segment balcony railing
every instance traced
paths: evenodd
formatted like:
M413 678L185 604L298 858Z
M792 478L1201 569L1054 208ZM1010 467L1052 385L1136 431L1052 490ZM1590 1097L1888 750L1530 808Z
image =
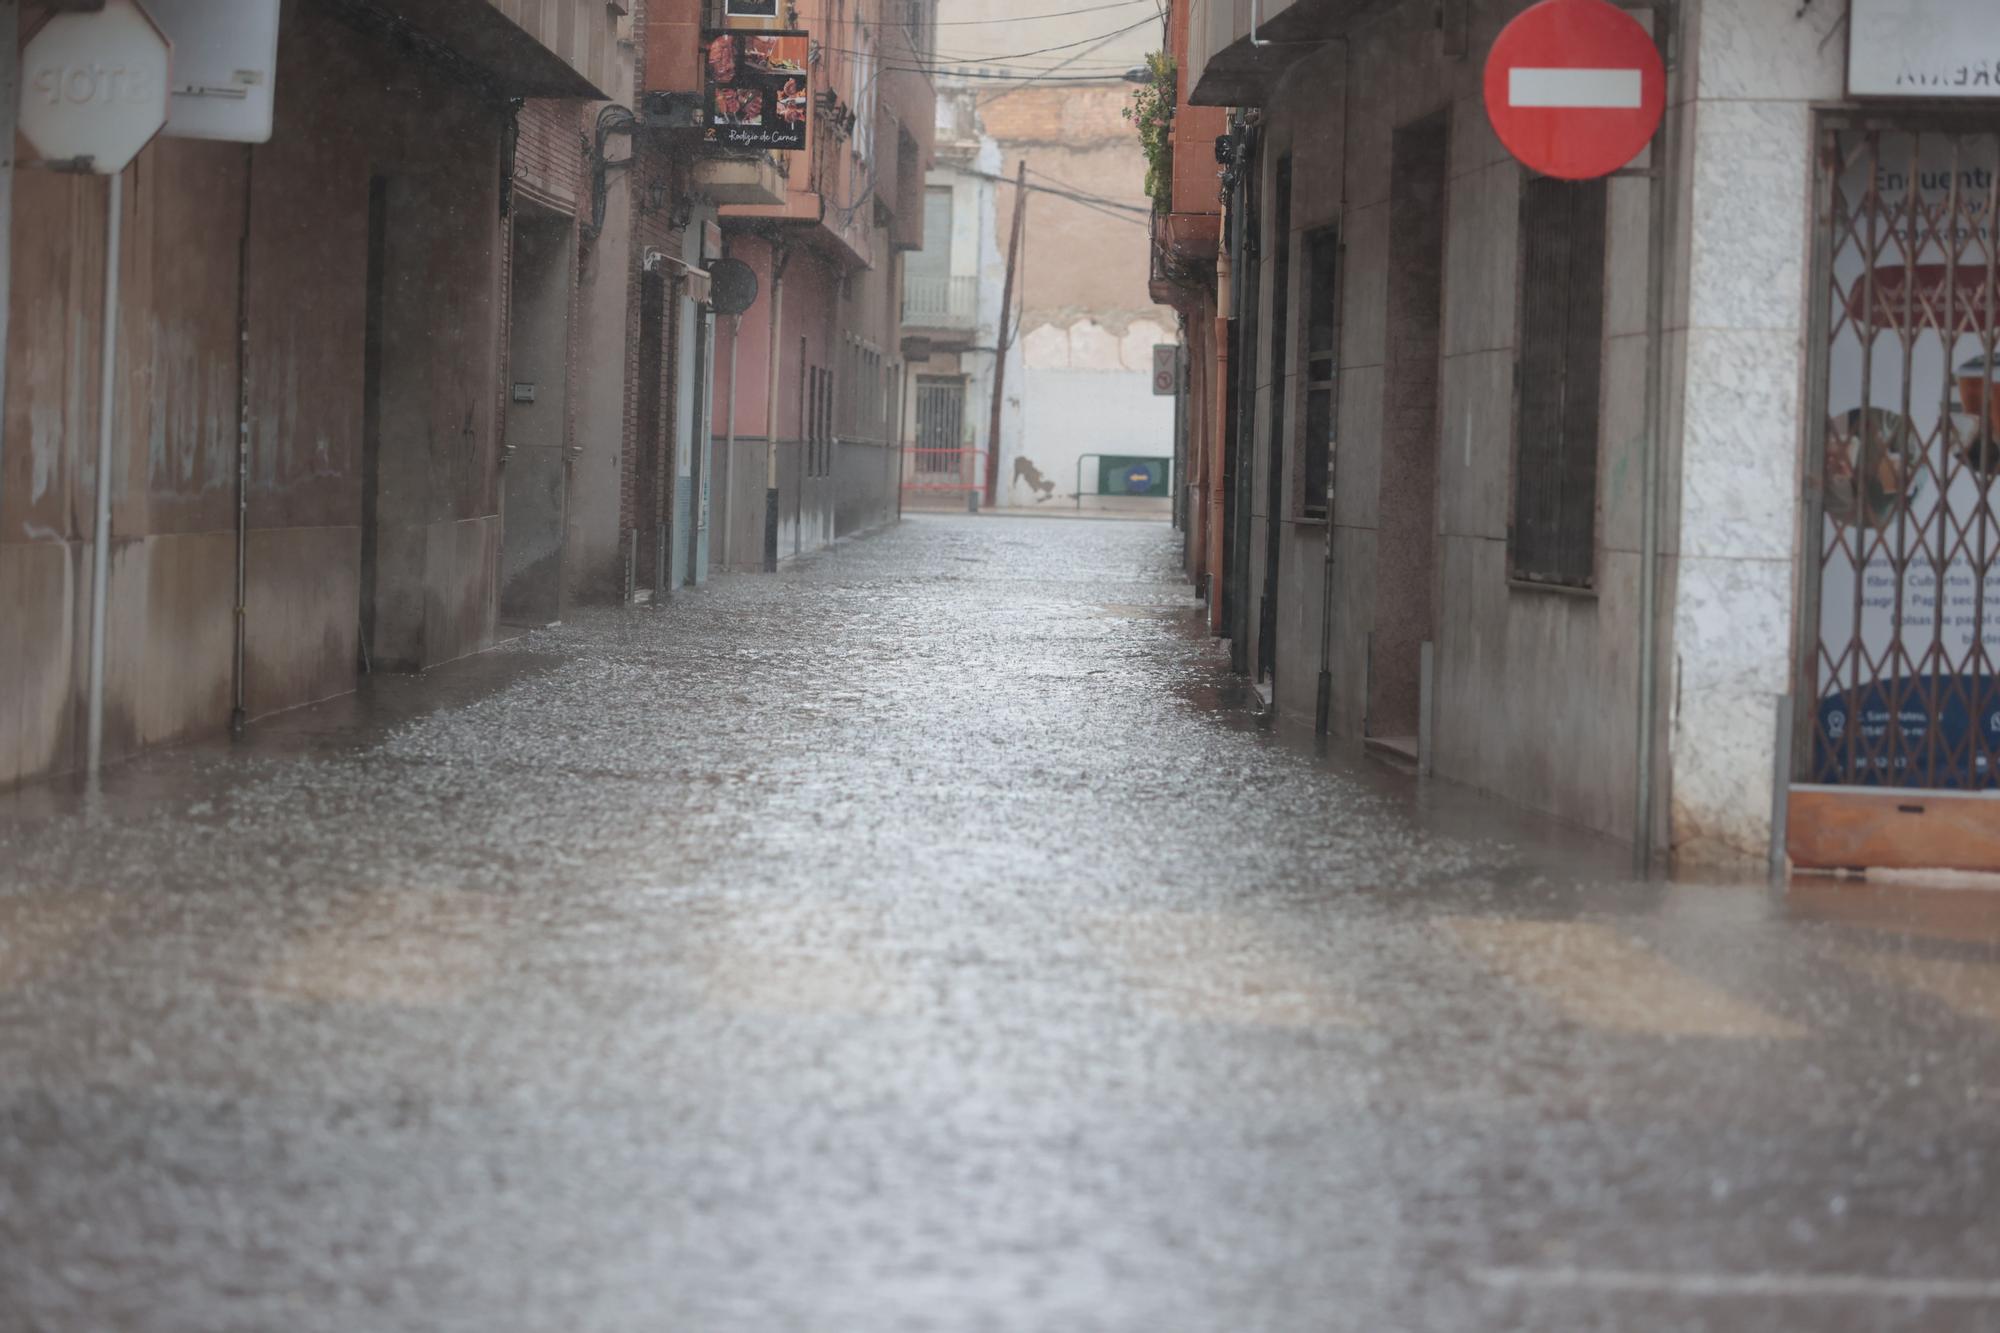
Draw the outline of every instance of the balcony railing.
M938 329L972 329L977 326L979 279L975 276L932 277L908 276L905 282L902 322L908 327Z

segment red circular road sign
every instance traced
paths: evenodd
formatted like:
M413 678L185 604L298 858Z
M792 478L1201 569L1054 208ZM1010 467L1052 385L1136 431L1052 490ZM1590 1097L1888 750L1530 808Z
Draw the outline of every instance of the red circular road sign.
M1599 178L1628 164L1647 146L1663 115L1666 95L1665 69L1653 39L1633 17L1603 0L1542 0L1507 24L1494 42L1485 68L1484 93L1489 119L1503 146L1526 166L1547 176L1575 180Z

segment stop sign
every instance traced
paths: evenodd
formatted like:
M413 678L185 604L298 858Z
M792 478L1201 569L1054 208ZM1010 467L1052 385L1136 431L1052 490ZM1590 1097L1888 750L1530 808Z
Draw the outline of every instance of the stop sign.
M90 170L99 174L120 174L161 129L167 117L170 94L170 42L137 0L109 0L96 12L62 12L49 19L23 47L18 128L40 158L51 163L88 159Z
M1666 100L1666 73L1654 40L1633 17L1603 0L1543 0L1517 16L1495 39L1485 68L1484 95L1489 118L1500 141L1524 165L1547 176L1573 180L1598 178L1627 165L1644 149L1660 123Z

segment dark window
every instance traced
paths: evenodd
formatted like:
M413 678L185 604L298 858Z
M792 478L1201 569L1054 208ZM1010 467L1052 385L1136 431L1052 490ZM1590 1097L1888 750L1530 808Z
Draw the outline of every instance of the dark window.
M1337 404L1336 389L1339 324L1339 273L1340 243L1337 229L1327 228L1310 233L1305 242L1307 297L1304 337L1305 407L1294 485L1296 511L1302 519L1325 519L1328 515L1333 482L1332 469Z
M1522 280L1510 556L1511 574L1517 580L1586 588L1594 583L1607 190L1605 182L1574 183L1535 177L1524 182L1521 207Z
M813 367L810 373L809 425L804 466L805 476L817 475L820 444L825 428L824 413L824 382L827 374L823 368Z
M1292 158L1288 154L1278 160L1274 190L1274 229L1271 363L1270 376L1273 389L1269 429L1271 472L1270 484L1275 490L1281 471L1276 462L1282 455L1286 426L1286 388L1291 370L1288 360L1291 329L1291 224ZM1272 517L1276 519L1276 495L1272 495Z

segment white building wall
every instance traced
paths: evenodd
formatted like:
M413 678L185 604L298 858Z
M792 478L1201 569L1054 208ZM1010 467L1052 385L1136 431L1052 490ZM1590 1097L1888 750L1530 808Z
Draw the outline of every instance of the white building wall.
M1685 291L1684 378L1673 636L1676 678L1662 692L1676 706L1671 721L1671 793L1675 849L1681 860L1701 861L1765 854L1775 745L1775 698L1787 690L1797 586L1799 465L1806 364L1807 272L1811 238L1812 103L1843 96L1844 5L1775 5L1766 0L1703 0L1682 31L1694 48L1693 96L1676 108L1683 134Z
M1022 340L1021 434L1003 453L999 504L1027 509L1059 504L1086 509L1132 509L1170 513L1171 500L1137 501L1097 498L1095 461L1083 466L1082 493L1079 497L1079 467L1091 455L1128 455L1173 458L1174 399L1151 393L1151 348L1174 339L1171 331L1149 320L1140 320L1119 331L1085 318L1066 328L1048 324L1028 332ZM1027 460L1018 478L1016 460Z

